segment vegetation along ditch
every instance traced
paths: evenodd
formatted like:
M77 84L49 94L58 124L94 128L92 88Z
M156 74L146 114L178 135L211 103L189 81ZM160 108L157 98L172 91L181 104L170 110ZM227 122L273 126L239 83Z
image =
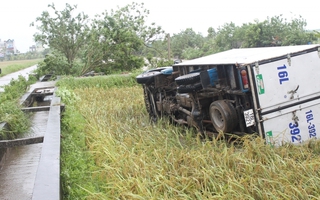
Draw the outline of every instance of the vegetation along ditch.
M19 101L21 97L26 91L28 87L32 84L36 82L36 78L31 75L27 81L23 76L19 76L17 80L12 79L9 85L4 86L4 92L0 93L0 122L5 122L9 125L9 129L0 129L0 139L12 139L16 138L19 134L24 133L29 129L30 125L28 118L28 114L21 111L21 106L19 105Z
M18 80L11 80L9 85L4 86L4 92L0 92L0 118L1 128L3 124L3 126L0 130L0 140L14 139L18 137L22 134L29 130L31 123L30 125L29 117L30 113L24 113L21 109L19 102L19 100L26 91L28 87L32 84L36 82L35 78L30 76L30 77L27 81L23 76L19 76ZM0 160L5 153L7 149L0 148Z

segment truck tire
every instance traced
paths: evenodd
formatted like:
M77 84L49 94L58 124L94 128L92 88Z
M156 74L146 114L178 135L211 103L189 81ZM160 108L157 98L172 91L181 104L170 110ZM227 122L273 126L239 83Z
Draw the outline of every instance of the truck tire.
M238 122L236 109L234 107L229 101L225 100L218 100L211 103L209 110L210 117L213 125L216 130L216 131L220 132L221 131L225 133L231 132L234 129Z
M181 76L176 78L175 80L178 86L179 85L187 85L196 83L200 81L200 72L194 72L196 73L192 73Z
M136 81L140 84L146 84L150 83L154 81L154 77L162 73L158 71L152 71L150 72L143 73L139 75L136 77Z
M196 92L202 89L203 88L201 84L202 83L195 83L197 84L184 85L180 85L177 89L178 93L189 93Z
M157 110L156 109L156 105L154 100L154 96L150 91L147 86L144 85L143 87L144 91L144 98L146 109L149 115L149 117L152 122L156 122L158 120L159 114Z

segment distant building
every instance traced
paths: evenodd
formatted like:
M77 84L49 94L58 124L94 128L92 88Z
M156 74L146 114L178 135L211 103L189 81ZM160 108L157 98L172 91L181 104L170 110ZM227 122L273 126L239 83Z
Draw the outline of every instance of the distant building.
M2 42L0 38L0 59L4 58L5 54L5 44L3 41Z
M29 51L32 52L36 52L36 47L37 46L33 45L29 47Z
M45 50L45 49L42 44L43 43L37 42L36 41L36 45L33 45L29 47L29 51L32 52L41 52Z
M5 54L8 55L16 54L17 52L17 51L14 40L9 39L6 41L4 41L5 47Z
M21 53L19 51L19 49L18 51L16 47L13 39L4 40L3 42L0 38L0 57L3 58L8 55L13 55Z
M36 50L37 52L41 52L45 50L45 48L44 48L42 43L40 42L36 42Z

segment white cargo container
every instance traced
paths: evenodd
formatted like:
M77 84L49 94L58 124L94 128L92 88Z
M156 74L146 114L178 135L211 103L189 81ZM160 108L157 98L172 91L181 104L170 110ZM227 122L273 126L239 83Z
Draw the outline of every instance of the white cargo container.
M196 127L203 132L209 130L236 133L251 133L258 132L269 144L280 145L287 142L297 144L318 137L317 132L320 125L320 45L302 45L298 46L271 47L235 49L180 63L173 66L173 75L164 75L159 72L151 72L137 77L138 82L144 84L148 113L154 117L164 113L174 118L175 122L188 124ZM173 85L172 80L176 82L177 86Z
M297 144L312 138L317 138L317 127L320 127L320 86L320 81L319 77L320 73L320 53L319 45L307 45L305 46L282 47L281 51L278 56L268 57L264 60L260 60L255 63L250 65L249 70L251 70L252 87L256 89L253 92L255 104L255 118L258 124L260 134L266 137L268 143L274 143L278 145L285 142L289 142Z

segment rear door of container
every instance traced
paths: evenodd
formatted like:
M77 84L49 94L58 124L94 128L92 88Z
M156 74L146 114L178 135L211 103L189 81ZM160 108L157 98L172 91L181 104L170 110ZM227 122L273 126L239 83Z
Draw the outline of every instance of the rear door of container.
M315 100L311 101L305 103L267 114L262 117L262 122L264 129L264 134L266 138L267 143L278 146L284 143L288 143L299 144L306 141L311 139L315 139L319 138L320 124L320 99Z
M258 107L262 114L270 113L288 107L314 99L319 98L320 96L320 59L318 49L310 49L312 50L301 52L294 52L278 58L274 58L257 63L257 64L251 68L254 74L257 97Z

